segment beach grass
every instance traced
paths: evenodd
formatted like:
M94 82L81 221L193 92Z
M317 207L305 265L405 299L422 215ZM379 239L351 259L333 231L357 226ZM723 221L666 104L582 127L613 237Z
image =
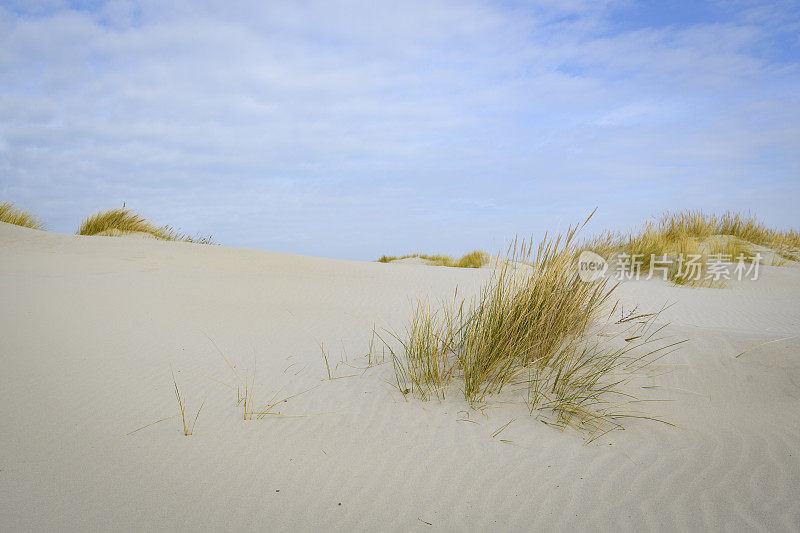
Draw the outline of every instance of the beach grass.
M726 238L709 238L707 254L709 258L717 258L722 261L726 261L752 263L757 257L752 244L740 238L731 236Z
M418 258L423 260L434 266L441 266L463 268L480 268L489 262L490 256L485 252L479 250L475 250L465 254L457 259L448 255L415 253L396 256L383 255L376 261L384 263L410 258Z
M214 340L206 334L206 336L212 344L217 352L233 373L237 381L235 386L213 377L191 370L187 371L222 385L236 392L236 407L242 409L242 420L260 420L268 416L301 416L299 415L286 415L274 410L277 405L304 394L317 387L312 387L297 393L284 397L279 397L282 388L275 392L271 400L262 409L255 409L256 373L256 357L254 352L253 359L252 373L247 370L242 374L238 371Z
M194 420L191 419L191 415L187 415L187 401L186 390L182 394L180 391L175 377L174 370L170 368L174 387L174 391L179 408L179 413L181 418L184 436L191 436L193 433L200 413L204 405L205 399L195 415Z
M730 257L732 262L752 262L758 259L754 247L761 246L774 251L773 266L785 265L787 261L800 261L800 233L796 230L780 230L771 228L751 215L728 211L720 215L698 211L687 210L676 212L665 212L658 219L648 222L626 234L607 232L586 240L574 248L579 251L591 250L605 258L615 260L621 253L632 259L633 274L651 276L659 261L676 260L681 254L696 250L702 257L703 270L707 261L719 256ZM384 254L377 261L386 263L409 258L419 258L432 265L455 267L479 268L490 262L489 254L476 250L456 259L449 255L413 253L397 256ZM701 285L705 282L690 279L673 268L667 278L680 285Z
M712 237L721 236L734 237L726 241L728 249L710 251L716 253L730 254L736 257L742 255L752 261L754 255L750 249L754 245L771 249L785 259L794 260L800 259L800 233L795 230L780 230L771 228L751 215L728 211L720 215L698 211L687 210L679 212L665 212L656 223L648 223L631 239L635 242L651 239L659 253L665 253L683 239L692 238L702 243ZM628 248L636 248L629 245Z
M127 234L146 234L161 240L190 242L204 244L213 244L210 237L191 236L180 232L169 226L160 226L153 224L131 210L123 207L99 212L86 218L81 224L77 234L91 236L95 235L108 236L119 236Z
M616 244L609 244L616 254L611 254L613 260L623 260L630 261L635 274L652 275L658 261L671 262L667 278L677 285L696 286L714 286L705 278L709 262L717 261L724 262L751 263L761 260L756 247L763 247L774 252L771 266L781 266L800 259L800 234L794 230L779 230L768 227L753 216L729 211L719 215L700 211L666 212L656 221L648 222L627 236L618 238Z
M410 395L423 400L442 399L455 387L473 407L508 389L523 389L531 414L539 416L548 411L553 417L549 423L561 428L571 427L587 431L591 439L608 430L621 428L618 421L626 416L648 417L637 411L625 412L623 405L633 398L624 390L625 386L670 345L648 349L654 338L656 313L642 314L631 313L608 325L617 307L609 305L615 288L607 278L593 283L583 283L578 276L575 257L579 250L575 236L585 223L560 234L545 238L534 247L532 241L512 243L503 259L497 262L491 278L473 301L458 300L436 302L418 301L404 334L385 329L381 337L391 355L395 372L395 384L405 397ZM601 341L604 323L616 332L609 336L617 342Z
M479 250L475 250L460 257L452 266L463 268L479 268L490 261L489 254ZM450 264L445 266L451 266Z
M639 258L639 272L634 272L634 274L646 274L651 271L656 257L666 255L673 246L673 242L669 239L665 233L652 223L647 223L640 231L627 237L627 241L621 246L621 251L628 254L632 258Z
M671 243L669 248L665 252L664 256L670 256L676 259L670 266L667 278L676 285L697 286L703 284L706 277L708 258L707 253L701 247L697 238L684 234L680 234L675 242Z
M26 211L15 207L13 203L9 202L0 203L0 222L3 222L19 226L35 229L45 229L44 223L36 216Z

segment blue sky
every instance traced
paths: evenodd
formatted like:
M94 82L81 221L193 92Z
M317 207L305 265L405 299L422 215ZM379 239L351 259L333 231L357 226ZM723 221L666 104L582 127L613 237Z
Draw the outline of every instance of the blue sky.
M567 226L599 207L590 230L625 230L669 209L748 210L774 226L798 228L800 191L800 4L796 2L597 2L347 1L263 2L55 1L0 1L0 198L40 214L54 231L73 233L85 215L124 203L156 222L172 224L188 232L210 234L221 244L350 259L373 259L381 254L414 251L460 253L476 248L494 250L516 234L527 236Z

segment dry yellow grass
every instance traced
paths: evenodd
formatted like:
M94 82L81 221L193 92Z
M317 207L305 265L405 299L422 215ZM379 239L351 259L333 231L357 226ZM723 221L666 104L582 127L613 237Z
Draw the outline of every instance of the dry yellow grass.
M753 262L758 258L753 246L762 246L774 251L777 257L771 264L779 267L788 260L800 261L800 234L796 231L783 231L770 228L750 215L728 212L721 215L707 214L701 211L686 211L675 213L666 212L657 222L649 222L636 232L625 238L620 238L616 246L618 252L637 259L642 275L651 275L654 262L662 258L673 262L668 278L678 285L708 286L705 274L709 260L718 260L736 262ZM687 265L691 275L684 272Z
M385 263L408 258L420 258L436 266L440 266L464 268L479 268L488 263L490 258L488 253L479 250L475 250L464 255L457 259L447 255L435 254L424 254L416 253L399 256L393 256L383 255L376 261Z
M676 242L670 243L670 247L666 251L665 255L675 258L669 270L668 279L677 285L682 285L699 286L705 283L706 277L708 257L701 248L697 239L682 233L678 238Z
M659 274L667 263L671 263L665 278L679 285L698 286L710 285L706 278L708 261L729 257L732 262L754 262L757 257L753 246L761 246L775 251L772 266L785 265L788 260L800 261L800 232L793 230L783 231L770 228L750 215L726 211L723 215L709 214L699 211L684 211L674 213L666 212L658 220L645 223L641 228L627 235L622 235L605 232L574 247L575 253L588 249L618 263L622 254L632 270L631 277L651 277ZM474 251L457 260L447 255L410 254L399 256L382 256L378 262L390 262L411 257L417 257L435 265L458 267L480 267L489 262L489 255L484 252Z
M43 223L34 215L21 209L15 208L13 203L8 202L0 203L0 222L3 222L24 227L35 229L44 229L45 227Z
M633 272L633 274L648 274L651 270L655 258L665 255L674 244L668 236L652 223L647 223L639 233L630 235L622 246L622 251L634 258L638 258L640 263L639 272Z
M594 252L606 259L609 259L610 255L619 250L622 238L618 235L608 231L605 231L593 238L583 240L581 244L577 248L582 251L587 250Z
M721 238L709 238L706 243L708 248L707 253L710 258L717 258L722 261L743 262L750 263L756 259L756 255L751 244L738 237L728 236Z
M206 400L204 400L196 414L192 422L191 417L187 418L187 405L186 392L181 393L178 387L174 372L174 371L171 367L171 374L173 382L175 395L179 406L179 413L181 418L184 436L188 436L192 435L197 422L197 420Z
M157 226L146 220L131 210L124 208L116 208L97 213L84 219L77 233L83 235L121 236L127 234L144 233L163 240L191 242L203 244L211 244L211 237L193 237L177 231L170 226Z
M683 235L703 240L713 235L725 235L735 237L744 242L769 248L774 250L786 259L796 260L800 259L800 233L795 230L778 230L770 228L750 214L746 215L729 211L720 215L704 213L703 211L685 211L676 213L665 213L661 218L658 225L659 229L669 241L673 241Z
M424 400L444 398L454 383L471 405L479 404L509 388L524 387L531 415L549 413L554 417L549 423L561 428L570 427L587 432L589 441L609 430L620 428L619 420L627 416L649 418L635 409L626 411L626 402L631 399L624 386L671 345L651 350L656 314L630 314L614 324L616 343L602 341L602 318L608 319L615 310L608 305L615 287L607 279L594 283L584 283L578 278L575 257L579 250L575 240L579 227L575 226L565 234L543 239L535 249L531 243L515 243L496 266L491 279L475 300L432 303L424 301L417 304L405 334L385 330L382 339L390 352L394 364L396 385L401 392Z

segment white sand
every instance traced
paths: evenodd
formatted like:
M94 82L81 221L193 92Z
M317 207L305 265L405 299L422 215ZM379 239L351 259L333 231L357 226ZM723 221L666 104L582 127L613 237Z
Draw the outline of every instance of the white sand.
M628 282L618 290L625 303L657 308L666 301L677 302L664 315L675 322L669 332L693 340L663 362L679 364L651 384L663 386L659 397L671 400L647 406L682 429L643 420L626 422L627 430L586 446L577 433L561 433L527 416L521 406L507 405L468 414L474 423L459 421L466 406L456 394L443 403L406 402L389 384L391 364L360 373L341 365L336 374L359 376L329 381L319 349L297 319L325 344L334 365L344 351L352 366L363 366L370 335L366 320L380 320L400 329L406 323L411 299L428 293L436 297L477 289L489 271L341 261L256 251L138 239L69 236L0 225L0 530L19 530L402 530L711 530L798 530L800 524L800 338L764 345L736 359L737 354L764 341L800 335L800 268L764 267L760 281L735 283L722 290L672 287L660 281ZM235 385L235 377L206 337L207 333L243 372L257 358L256 405L264 404L281 386L283 397L317 385L316 389L281 405L281 412L315 416L242 421L234 390L182 370L176 378L187 391L190 411L207 398L193 437L184 437L176 418L125 436L129 431L177 412L168 365L190 369ZM496 439L490 435L514 416L518 418Z

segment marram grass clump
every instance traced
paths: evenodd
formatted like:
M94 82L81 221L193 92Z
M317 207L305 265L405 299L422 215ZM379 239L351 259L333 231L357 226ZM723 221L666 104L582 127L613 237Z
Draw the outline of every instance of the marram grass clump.
M398 260L412 258L417 258L422 259L434 266L441 266L463 268L480 268L491 260L488 253L478 250L474 250L456 259L449 255L435 254L424 254L416 253L399 256L393 256L383 255L376 261L386 263Z
M117 208L97 213L85 219L82 223L77 233L81 235L94 236L121 236L127 234L146 234L158 239L173 241L180 241L204 244L212 244L211 237L193 237L177 231L170 226L156 226L129 209L123 208Z
M43 223L39 218L32 214L23 210L14 207L14 204L10 202L0 203L0 222L3 222L19 226L35 229L44 229L45 227Z
M666 212L655 222L649 222L630 235L618 237L611 247L611 259L617 261L630 259L639 275L651 276L660 267L657 263L671 263L667 278L677 285L700 286L720 286L710 280L709 265L716 262L751 263L760 262L762 258L756 247L762 247L772 252L772 266L786 265L788 261L800 261L800 234L795 230L777 230L769 227L752 216L733 212L726 212L720 215L705 213L701 211L685 211L676 213Z
M466 254L465 254L455 262L452 266L463 268L479 268L490 261L489 255L485 252L479 250L475 250Z
M492 276L476 299L417 303L404 335L386 329L382 338L393 360L396 386L405 396L412 395L422 400L441 399L455 388L472 405L481 404L506 391L521 391L530 412L544 422L563 429L569 427L583 431L591 441L609 431L622 428L619 422L627 417L656 419L636 409L628 384L646 373L655 360L678 343L669 344L654 336L665 326L656 327L657 313L640 314L634 311L615 319L618 307L610 302L615 286L607 278L591 283L582 282L577 273L576 253L580 250L574 238L581 227L575 226L564 234L544 239L535 247L530 243L514 243L503 258L496 263Z
M756 253L753 249L753 245L742 239L737 237L733 237L721 238L713 236L707 239L708 253L709 257L716 257L725 260L736 262L753 263L756 259Z
M636 234L631 236L623 246L626 251L634 251L644 254L649 258L651 253L658 255L671 252L682 240L693 239L699 243L712 248L709 253L720 253L737 257L742 255L752 260L754 253L751 249L753 245L769 248L785 259L800 260L800 234L795 230L778 230L770 228L752 216L728 211L720 215L706 213L702 211L685 211L674 213L666 211L656 223L649 222ZM730 243L726 249L721 249L721 243L712 241L719 236L729 236Z

